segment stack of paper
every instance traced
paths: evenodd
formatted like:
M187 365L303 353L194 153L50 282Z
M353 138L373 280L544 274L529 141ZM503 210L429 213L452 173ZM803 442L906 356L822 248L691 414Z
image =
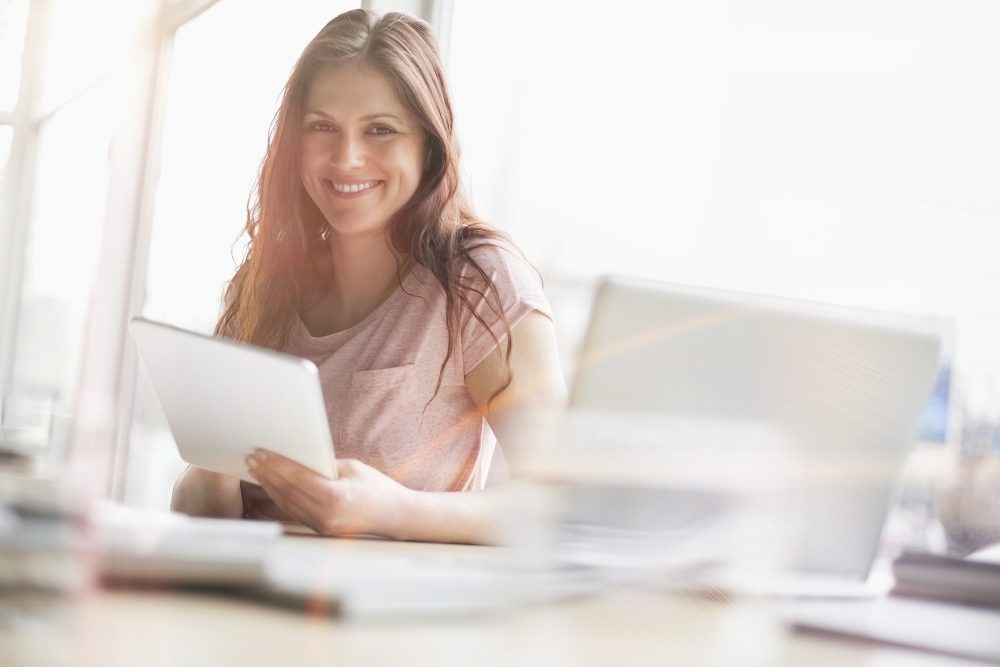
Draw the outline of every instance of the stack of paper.
M0 590L8 591L25 589L58 593L79 590L89 582L89 572L77 556L82 540L79 517L53 478L14 476L0 472Z
M990 562L926 553L905 552L894 561L893 572L896 582L892 594L935 599L963 603L1000 607L1000 562Z
M262 582L265 559L272 548L278 544L282 529L280 523L229 519L196 518L173 513L145 511L105 502L91 512L89 544L94 552L98 574L108 583L150 583L192 586L233 587L255 586Z

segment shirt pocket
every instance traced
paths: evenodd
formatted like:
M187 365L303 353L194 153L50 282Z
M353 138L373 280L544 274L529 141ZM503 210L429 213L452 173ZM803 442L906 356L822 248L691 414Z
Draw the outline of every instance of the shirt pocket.
M402 467L411 460L417 444L417 402L414 364L397 367L357 371L353 373L349 387L346 409L341 429L341 439L346 456L354 457L373 466L392 477L399 479Z

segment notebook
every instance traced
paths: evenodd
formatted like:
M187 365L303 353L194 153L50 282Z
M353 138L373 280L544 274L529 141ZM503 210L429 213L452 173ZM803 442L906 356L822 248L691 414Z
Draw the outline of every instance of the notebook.
M801 601L791 604L786 610L787 619L797 630L877 641L900 646L911 647L993 663L1000 664L1000 612L990 609L943 604L902 597L892 596L872 601Z

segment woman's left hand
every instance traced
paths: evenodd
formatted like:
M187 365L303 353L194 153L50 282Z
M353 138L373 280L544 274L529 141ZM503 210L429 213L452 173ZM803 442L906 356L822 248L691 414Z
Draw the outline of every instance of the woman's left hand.
M341 459L336 461L339 479L329 479L285 457L266 450L258 449L246 459L249 473L284 513L323 535L341 535L374 534L397 538L407 518L406 505L411 494L415 493L377 470L355 459Z

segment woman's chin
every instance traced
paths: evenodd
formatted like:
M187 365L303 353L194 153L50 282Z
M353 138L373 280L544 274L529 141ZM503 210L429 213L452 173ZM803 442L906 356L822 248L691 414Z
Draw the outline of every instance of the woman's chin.
M388 221L356 220L346 220L341 219L335 224L330 225L332 234L330 238L339 239L354 238L371 236L383 234Z

